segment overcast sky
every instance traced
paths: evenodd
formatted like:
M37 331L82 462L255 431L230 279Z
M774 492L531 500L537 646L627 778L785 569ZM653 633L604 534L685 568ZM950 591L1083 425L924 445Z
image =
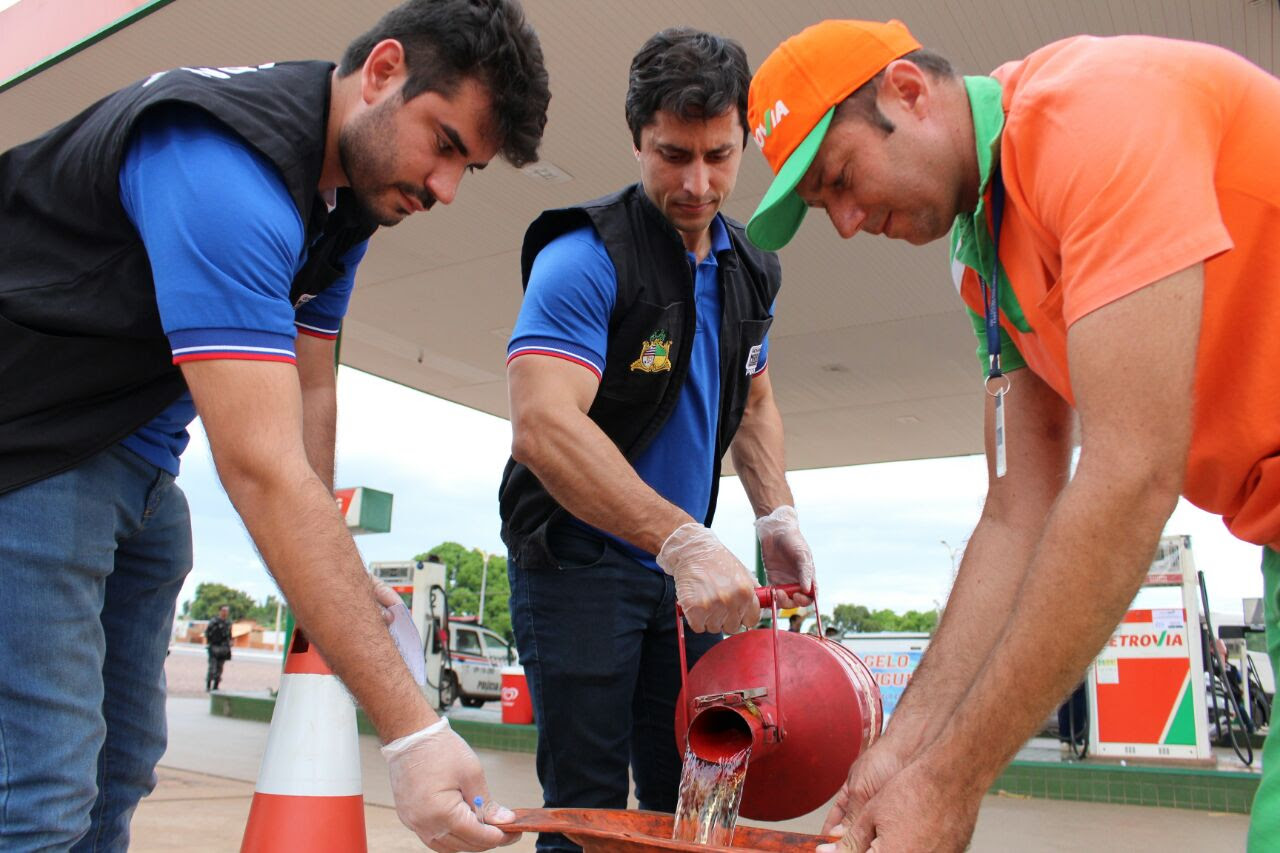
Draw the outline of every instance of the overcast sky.
M495 494L511 441L508 422L345 367L339 373L338 486L366 486L394 493L392 532L355 537L366 561L405 560L446 540L503 554ZM980 514L986 479L982 458L974 456L793 472L789 477L804 532L815 554L823 612L842 602L897 610L928 609L945 600L951 577L951 556L943 541L957 547L968 535ZM191 503L195 541L195 567L179 600L190 599L198 582L219 582L244 590L259 600L275 589L216 478L204 433L196 423L179 480ZM1218 519L1183 502L1174 514L1165 533L1191 534L1196 566L1205 571L1213 610L1239 617L1242 597L1262 596L1259 548L1234 540ZM725 478L714 530L748 567L754 566L751 509L736 478Z

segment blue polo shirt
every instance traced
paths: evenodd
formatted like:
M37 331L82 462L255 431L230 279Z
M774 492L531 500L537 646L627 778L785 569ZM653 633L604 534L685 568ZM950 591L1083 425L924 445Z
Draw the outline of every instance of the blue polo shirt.
M120 197L127 214L142 237L152 269L161 324L170 342L174 363L214 359L246 359L296 363L294 337L300 333L328 339L336 338L347 308L357 266L368 245L361 242L344 257L346 274L316 297L295 308L289 298L293 278L306 260L305 228L280 174L267 159L208 113L189 106L173 105L148 112L134 131L119 174ZM151 463L176 475L180 457L189 439L187 427L197 414L189 392L121 443Z
M711 252L699 263L692 252L687 257L694 276L696 325L688 376L673 412L653 441L633 463L639 477L663 497L699 521L705 518L709 506L715 465L715 448L720 404L719 335L722 313L716 254L732 247L720 215L711 224ZM529 355L563 358L590 370L599 381L606 363L609 320L616 302L617 274L601 239L593 227L587 226L561 235L543 248L533 263L522 306L509 344L507 360ZM659 570L653 555L612 536L622 550L653 570ZM754 376L765 371L768 342L766 338Z

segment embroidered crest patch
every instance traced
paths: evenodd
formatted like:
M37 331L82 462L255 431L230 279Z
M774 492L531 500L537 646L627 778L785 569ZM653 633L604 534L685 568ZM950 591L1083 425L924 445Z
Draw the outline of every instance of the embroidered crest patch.
M672 344L665 330L659 329L652 333L642 346L640 357L630 364L630 370L651 373L670 371L672 367L670 359L670 348Z

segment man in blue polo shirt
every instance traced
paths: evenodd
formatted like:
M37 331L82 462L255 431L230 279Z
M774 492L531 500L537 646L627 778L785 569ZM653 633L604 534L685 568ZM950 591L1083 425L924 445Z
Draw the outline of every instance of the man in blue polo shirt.
M607 198L543 214L527 232L522 257L526 295L509 346L508 371L514 440L500 495L504 542L508 544L513 625L538 724L537 768L547 806L625 808L631 766L640 808L674 812L681 768L672 725L680 678L674 608L678 600L693 631L688 642L690 665L726 632L756 625L759 613L752 576L707 527L714 512L722 456L728 449L753 505L771 581L813 587L813 559L798 529L783 461L782 425L766 371L772 307L781 281L777 257L750 246L740 225L718 214L735 183L746 136L745 110L749 76L745 55L736 41L679 28L654 35L632 61L626 110L642 181ZM543 835L539 850L578 850L560 835Z
M191 419L200 414L225 491L308 634L369 716L384 740L399 817L435 849L486 849L508 838L490 823L510 814L474 800L490 802L479 761L432 711L391 643L358 553L333 501L336 341L358 264L374 229L454 198L463 174L500 155L517 165L535 160L549 96L538 40L514 0L408 0L350 45L341 61L166 70L116 92L35 140L0 155L0 460L0 850L125 850L133 810L155 784L154 767L165 747L164 662L176 598L193 561L187 501L174 481Z

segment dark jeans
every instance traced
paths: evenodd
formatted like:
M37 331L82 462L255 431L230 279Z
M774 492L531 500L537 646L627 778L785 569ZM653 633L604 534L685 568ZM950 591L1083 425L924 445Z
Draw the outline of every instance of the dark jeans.
M510 604L514 632L531 695L538 732L536 765L546 807L626 809L629 766L634 773L636 797L642 810L675 811L681 766L674 730L675 701L681 685L675 621L675 593L672 578L644 567L589 532L564 524L554 530L549 541L560 565L557 570L525 571L509 558ZM685 630L689 666L721 638L719 634L698 634ZM561 835L543 834L538 839L537 850L581 850Z

